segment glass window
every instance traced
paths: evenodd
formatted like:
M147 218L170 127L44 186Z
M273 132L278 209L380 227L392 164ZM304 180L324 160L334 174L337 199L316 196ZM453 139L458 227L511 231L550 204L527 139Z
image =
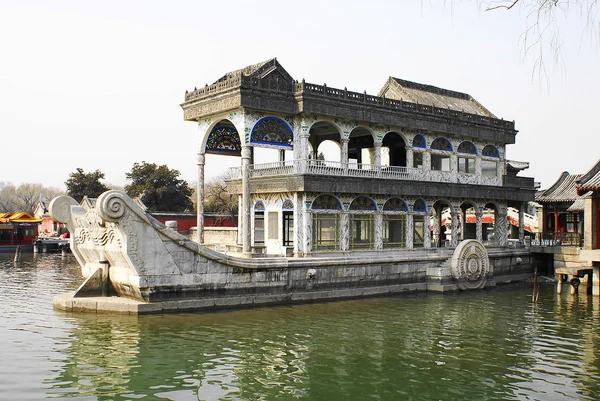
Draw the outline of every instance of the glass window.
M352 214L350 218L350 249L373 249L375 240L375 231L374 216L366 214Z
M417 134L413 139L413 147L416 148L425 148L426 146L426 142L424 138L421 134Z
M489 177L497 177L497 162L495 161L486 160L482 160L482 176Z
M487 145L483 148L482 153L482 155L488 157L500 158L499 157L499 153L498 149L495 146L491 145Z
M294 236L293 235L294 226L293 211L283 211L283 246L293 246L293 240Z
M475 174L475 159L471 158L459 157L458 160L458 169L460 173L473 174Z
M278 227L278 220L279 214L275 211L271 211L273 212L268 212L269 225L268 229L269 233L269 239L278 239L279 228Z
M424 246L425 226L425 216L421 215L413 215L413 248L419 248Z
M450 171L450 158L448 155L436 154L431 154L431 170L438 171Z
M459 153L476 154L477 152L475 145L472 143L467 141L463 141L459 146L457 150L458 154Z
M398 248L404 248L406 245L406 215L383 215L383 249Z
M413 152L413 168L422 168L423 166L423 156L424 156L423 152Z
M340 245L339 233L340 231L339 214L327 213L313 213L313 250L317 251L322 250L340 250Z
M430 147L431 149L447 151L453 151L452 146L450 142L445 138L441 137L437 137L432 143Z
M254 244L257 245L263 245L264 243L264 212L260 211L260 212L256 211L255 213L254 220Z

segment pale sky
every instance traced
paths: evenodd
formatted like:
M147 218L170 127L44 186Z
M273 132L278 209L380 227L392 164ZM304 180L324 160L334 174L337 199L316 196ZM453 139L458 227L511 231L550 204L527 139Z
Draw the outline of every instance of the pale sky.
M484 12L472 1L458 1L450 8L448 0L350 1L108 1L0 1L0 133L3 151L0 160L0 182L38 183L63 189L68 175L79 167L88 172L98 169L105 173L107 184L126 185L125 175L135 163L144 161L165 164L181 172L181 179L196 182L197 129L194 123L184 122L181 107L185 91L214 82L226 72L275 57L295 79L376 95L389 76L469 93L498 117L516 121L517 143L506 148L508 159L531 162L531 168L520 175L532 176L546 188L564 171L583 174L600 159L597 119L600 113L600 45L583 30L584 20L575 9L561 23L563 64L557 68L549 51L544 53L550 83L541 85L532 73L537 54L523 55L519 42L526 27L526 10ZM206 169L209 178L218 174L227 166L239 164L237 158L209 157Z

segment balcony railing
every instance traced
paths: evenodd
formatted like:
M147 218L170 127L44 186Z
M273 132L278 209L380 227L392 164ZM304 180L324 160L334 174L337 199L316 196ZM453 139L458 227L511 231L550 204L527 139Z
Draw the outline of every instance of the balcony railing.
M583 240L579 233L569 232L553 232L541 233L537 232L531 240L531 246L552 247L560 246L564 246L581 247L583 244Z
M331 161L311 159L307 160L290 160L250 165L250 178L269 177L296 174L305 174L329 176L336 176L366 178L376 178L398 180L425 181L430 182L460 182L460 172L456 177L447 172L429 171L424 169L396 166L382 166L369 164L351 163L344 163L337 161ZM229 179L241 179L241 167L234 167L229 169ZM471 180L471 184L502 185L501 176L494 183L490 180L478 182Z

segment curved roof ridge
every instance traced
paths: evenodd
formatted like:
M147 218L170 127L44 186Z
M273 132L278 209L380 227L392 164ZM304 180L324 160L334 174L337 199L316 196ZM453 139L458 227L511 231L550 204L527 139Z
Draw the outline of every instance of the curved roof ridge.
M576 181L581 177L581 174L575 174L571 175L565 171L561 175L558 181L550 188L536 195L536 202L573 202L578 198Z
M582 194L588 191L598 191L600 188L600 159L587 173L583 174L581 178L577 181L577 193Z

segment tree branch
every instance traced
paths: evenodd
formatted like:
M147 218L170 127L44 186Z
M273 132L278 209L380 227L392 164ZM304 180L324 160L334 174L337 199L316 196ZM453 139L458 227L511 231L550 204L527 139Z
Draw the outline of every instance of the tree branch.
M492 7L488 7L485 11L489 11L501 8L503 8L507 10L509 10L515 6L520 0L515 0L509 5L500 5Z

